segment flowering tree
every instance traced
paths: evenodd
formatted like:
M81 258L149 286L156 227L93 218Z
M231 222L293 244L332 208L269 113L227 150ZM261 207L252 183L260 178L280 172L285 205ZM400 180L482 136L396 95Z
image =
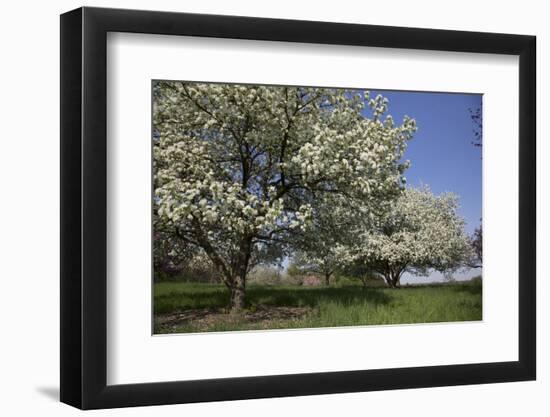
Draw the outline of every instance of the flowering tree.
M155 230L153 234L153 254L155 278L159 280L167 276L178 274L192 258L195 251L187 242L177 239L173 234Z
M458 200L454 194L448 193L437 196L433 195L427 187L417 189L407 188L387 212L375 221L375 226L359 233L359 243L355 249L355 258L383 276L388 286L393 288L398 287L402 274L407 270L416 273L425 273L430 269L441 271L447 271L463 266L471 257L471 247L469 239L464 230L464 220L457 214Z
M198 249L176 235L170 225L159 221L158 213L154 209L153 216L153 268L156 281L164 278L164 277L180 273L196 254Z
M473 268L481 268L482 266L483 239L482 230L482 225L475 229L473 234L470 240L472 248L472 259L469 266Z
M344 195L338 195L331 194L316 199L312 204L312 221L305 230L300 232L293 243L296 250L294 257L295 264L302 270L316 273L324 277L325 285L330 285L330 280L335 272L353 261L353 257L350 253L349 246L353 244L353 231L357 229L359 222L366 221L368 217L361 202L351 199ZM387 193L388 200L397 196ZM378 206L383 205L384 201L380 199ZM395 193L400 191L396 188Z
M294 262L297 267L302 270L319 274L323 276L325 281L325 285L329 286L332 275L336 272L338 268L346 264L345 257L348 253L345 247L337 243L333 244L329 242L315 241L318 242L319 246L315 246L311 245L312 250L308 251L301 250L296 254Z
M295 235L306 230L313 217L311 200L328 193L345 195L368 202L383 198L401 185L401 174L407 165L400 163L406 144L415 128L414 120L406 118L402 125L396 126L390 116L383 118L388 102L380 96L370 100L367 92L315 88L220 85L162 81L153 84L155 201L160 219L173 226L179 236L187 242L201 248L220 272L221 279L230 291L230 303L233 311L244 307L246 278L252 264L271 258L281 257ZM371 107L373 116L369 119L362 114L366 103Z

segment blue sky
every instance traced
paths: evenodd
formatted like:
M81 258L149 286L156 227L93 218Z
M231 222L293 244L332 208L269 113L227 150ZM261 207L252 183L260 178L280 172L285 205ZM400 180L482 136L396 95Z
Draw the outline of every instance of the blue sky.
M405 157L411 161L411 166L405 174L409 186L429 185L432 191L437 194L447 191L453 192L459 196L461 206L459 212L466 222L466 231L470 234L479 226L482 215L482 170L481 149L472 145L474 124L471 119L469 109L481 108L483 96L476 94L461 94L371 90L371 97L381 94L389 99L388 114L392 115L396 123L401 121L406 114L416 120L418 129L408 146ZM479 269L461 275L457 278L479 275ZM438 274L433 274L429 280L441 278ZM403 282L409 281L404 275Z
M470 117L469 108L475 109L481 107L482 95L472 94L462 94L406 92L371 90L372 95L381 94L389 99L389 107L388 114L391 114L396 122L401 121L406 114L416 120L418 129L408 146L405 157L411 161L411 166L405 174L409 186L429 185L435 194L447 191L451 191L459 195L461 205L460 212L467 222L467 230L470 234L479 225L482 214L482 170L481 149L472 145L474 125Z

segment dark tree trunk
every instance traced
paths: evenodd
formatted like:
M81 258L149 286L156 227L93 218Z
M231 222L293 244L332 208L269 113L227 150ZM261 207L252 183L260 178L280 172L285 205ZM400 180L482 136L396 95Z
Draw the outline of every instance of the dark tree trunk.
M400 282L401 272L395 271L391 274L392 289L393 288L400 288Z
M384 279L388 287L393 288L394 288L394 284L390 273L384 273Z
M326 286L330 286L330 280L331 274L329 273L325 273L325 282Z
M244 286L234 285L230 290L230 304L231 312L234 313L240 312L245 306L245 290Z
M397 274L394 279L395 286L396 288L400 288L401 287L400 282L401 274Z
M384 273L384 278L388 287L393 288L400 288L400 281L401 273L402 272L398 271L389 270Z
M240 246L240 252L235 267L235 275L231 281L230 286L230 308L232 313L240 312L245 306L245 294L246 280L252 247L251 244L251 239L243 239L243 240Z

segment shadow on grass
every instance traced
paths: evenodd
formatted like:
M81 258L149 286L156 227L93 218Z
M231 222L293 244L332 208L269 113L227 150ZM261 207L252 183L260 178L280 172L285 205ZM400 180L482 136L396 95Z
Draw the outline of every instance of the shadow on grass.
M379 288L369 288L361 289L356 286L340 287L272 287L251 285L246 292L248 308L260 305L295 307L315 307L322 303L331 302L343 305L351 305L359 303L368 303L374 305L388 304L394 298ZM155 296L155 313L162 313L180 310L203 308L224 308L228 306L229 300L229 291L222 286L212 286L201 287L193 286L185 287L178 291Z
M156 313L166 313L178 310L201 308L226 307L229 301L229 293L224 287L214 288L207 288L203 290L189 287L188 291L180 291L159 295L155 295L154 306Z
M480 295L482 292L482 285L480 284L458 284L451 287L453 291L460 292L465 292L472 295Z
M360 289L357 287L350 286L348 287L322 287L307 288L301 287L295 288L267 288L263 287L257 288L252 287L248 290L249 302L252 304L257 303L270 305L293 306L306 306L313 307L323 302L333 302L345 305L355 304L363 302L367 302L371 304L386 304L390 302L392 297L379 289Z

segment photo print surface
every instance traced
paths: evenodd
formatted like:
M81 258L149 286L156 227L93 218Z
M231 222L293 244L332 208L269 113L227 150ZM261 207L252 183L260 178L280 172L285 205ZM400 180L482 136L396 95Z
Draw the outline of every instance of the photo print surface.
M482 320L482 94L291 86L252 85L164 80L152 80L153 214L152 240L153 258L153 334L158 334L473 321Z

